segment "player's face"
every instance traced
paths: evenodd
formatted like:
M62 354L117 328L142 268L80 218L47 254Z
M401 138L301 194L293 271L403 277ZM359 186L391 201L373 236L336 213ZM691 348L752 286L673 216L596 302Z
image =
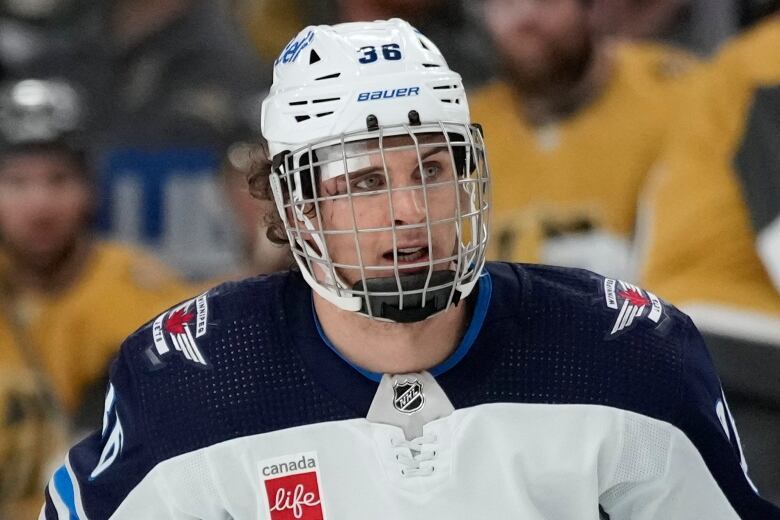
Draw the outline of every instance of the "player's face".
M451 156L443 134L419 135L419 153L410 137L393 137L383 139L384 154L379 152L377 140L366 142L364 155L355 169L351 163L348 175L338 175L328 180L324 174L320 195L331 198L321 203L322 226L327 232L326 243L333 262L340 265L337 273L351 286L361 279L361 269L347 266L372 266L364 272L366 278L393 277L396 258L400 275L428 272L431 263L434 270L449 269L456 242L456 218L459 203L465 205L466 201L458 186Z
M81 234L85 232L90 210L90 190L82 173L78 171L76 165L60 152L44 153L26 153L12 155L0 160L0 239L3 247L23 261L37 267L45 267L60 259Z
M581 0L485 0L485 19L507 73L520 89L531 92L542 92L558 83L575 81L580 78L590 60L593 51L587 11Z

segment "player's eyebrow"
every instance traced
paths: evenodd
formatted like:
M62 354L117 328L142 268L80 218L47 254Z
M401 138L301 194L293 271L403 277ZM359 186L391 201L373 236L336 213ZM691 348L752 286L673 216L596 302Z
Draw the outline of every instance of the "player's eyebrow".
M448 151L448 147L446 143L432 143L428 144L423 142L421 149L426 151L420 153L420 159L423 160L431 156L441 152Z
M346 177L352 180L354 180L373 173L383 173L384 169L380 166L370 166L358 170L347 172Z

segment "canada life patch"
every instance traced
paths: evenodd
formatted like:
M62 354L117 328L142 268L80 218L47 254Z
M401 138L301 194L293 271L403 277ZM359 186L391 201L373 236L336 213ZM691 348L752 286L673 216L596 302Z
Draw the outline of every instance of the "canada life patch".
M658 325L664 316L663 304L657 296L634 285L620 280L605 278L603 283L606 307L619 311L612 328L608 336L613 336L619 333L633 328L640 319L647 319Z
M159 316L153 323L152 331L156 353L160 356L176 351L183 355L187 361L203 366L207 366L207 362L198 346L198 339L207 333L208 305L206 293L192 299L184 302Z
M268 515L271 520L325 520L325 515L320 491L319 466L316 452L304 452L260 461L259 468Z

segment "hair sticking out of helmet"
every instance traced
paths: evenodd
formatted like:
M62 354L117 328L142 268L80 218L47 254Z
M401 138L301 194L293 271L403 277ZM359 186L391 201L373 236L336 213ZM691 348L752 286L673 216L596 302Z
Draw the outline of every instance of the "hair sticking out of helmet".
M451 70L434 44L403 20L308 27L289 43L275 62L273 87L262 105L261 125L274 164L269 182L298 267L313 290L336 306L376 319L399 322L417 322L445 310L470 294L482 271L488 232L488 170L481 130L470 123L468 107L460 75Z

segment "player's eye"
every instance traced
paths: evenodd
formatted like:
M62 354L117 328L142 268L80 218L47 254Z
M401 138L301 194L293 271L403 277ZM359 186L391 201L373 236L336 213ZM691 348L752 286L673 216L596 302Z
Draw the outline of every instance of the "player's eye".
M442 170L441 166L437 163L427 163L423 165L422 176L426 182L432 181L439 177Z
M381 173L370 173L351 180L351 189L354 191L370 191L379 189L385 184L385 176Z

